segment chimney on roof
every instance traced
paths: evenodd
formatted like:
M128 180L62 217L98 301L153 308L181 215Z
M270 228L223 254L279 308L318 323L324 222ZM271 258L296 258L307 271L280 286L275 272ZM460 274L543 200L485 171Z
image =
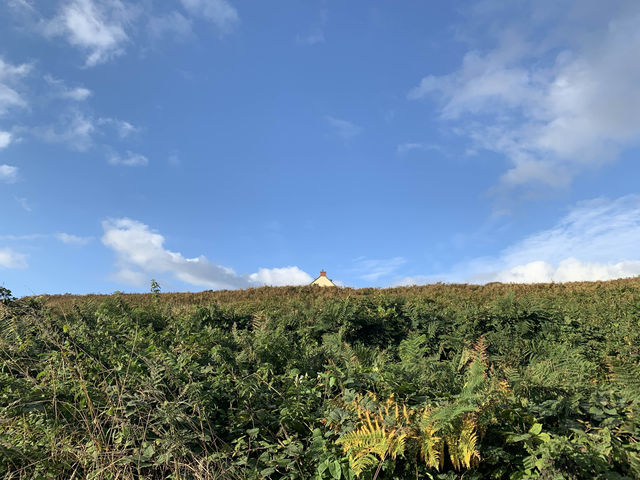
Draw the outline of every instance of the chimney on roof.
M326 276L326 272L325 270L321 270L320 275L321 276L327 277Z

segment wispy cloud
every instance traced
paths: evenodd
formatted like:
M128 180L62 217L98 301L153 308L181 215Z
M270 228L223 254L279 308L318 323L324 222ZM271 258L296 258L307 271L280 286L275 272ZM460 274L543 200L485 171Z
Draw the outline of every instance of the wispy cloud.
M9 0L6 2L10 8L18 10L25 10L31 12L35 10L33 6L31 4L29 0Z
M0 57L0 116L4 115L13 108L24 108L28 106L27 102L19 91L22 79L31 72L32 68L31 64L22 64L16 65L6 62Z
M85 57L84 67L93 67L110 61L124 54L128 49L138 46L144 51L149 41L153 42L167 35L180 42L193 37L193 20L199 19L212 23L222 35L233 31L241 20L236 9L228 0L181 0L177 2L182 8L174 8L167 11L164 2L121 0L60 0L54 14L50 15L42 5L24 0L8 0L9 7L27 28L51 39L63 39L67 44L83 53ZM83 94L78 90L77 95Z
M172 11L166 14L150 16L147 26L151 38L156 40L166 36L171 36L180 41L183 41L193 36L192 25L192 21L177 11Z
M483 51L474 49L466 53L459 69L447 75L428 75L407 95L411 99L434 98L438 104L440 119L451 123L455 131L467 137L475 148L493 151L505 155L511 163L511 168L501 177L501 184L508 188L535 183L558 187L569 185L575 175L588 168L595 168L615 159L621 150L640 141L640 64L636 61L640 43L640 34L637 26L640 19L640 3L623 1L624 7L609 9L607 5L591 2L593 16L571 17L573 10L557 8L550 2L526 2L528 15L533 18L549 18L554 11L557 17L553 27L537 25L525 27L512 18L503 25L495 48ZM566 35L574 28L581 29L582 35ZM492 11L492 16L499 17L499 12Z
M13 183L17 182L19 169L15 166L3 164L0 164L0 181L7 183Z
M137 9L119 0L109 0L98 2L91 0L72 0L64 3L56 16L45 25L44 33L49 36L62 36L70 44L87 52L85 65L90 67L107 61L123 53L125 45L129 39L126 30L127 25L139 14Z
M43 234L26 234L22 235L6 234L2 234L0 237L0 241L32 241L49 237L51 235Z
M68 87L63 80L57 79L48 74L43 77L49 87L50 92L55 96L64 99L76 101L84 101L92 94L91 90L83 87Z
M602 280L640 274L640 258L637 247L640 241L640 196L634 195L613 200L597 199L578 204L553 228L530 236L505 250L502 254L500 260L504 267L493 276L497 281L549 281Z
M129 151L127 151L124 155L120 155L116 153L111 153L108 157L108 163L112 165L119 165L123 166L134 167L147 166L149 162L146 156Z
M68 245L83 246L89 243L94 238L90 237L83 237L62 232L54 234L54 237L61 242Z
M174 151L169 154L168 158L168 162L170 166L176 167L180 166L182 163L181 157L178 151Z
M326 42L325 39L324 31L328 18L328 10L324 8L320 10L320 14L316 23L309 33L303 34L299 34L296 36L296 40L299 44L310 45L314 45Z
M15 251L9 248L5 247L6 248L0 248L0 267L11 269L18 269L27 268L27 256L24 254Z
M130 122L115 118L106 117L102 117L97 120L97 124L101 126L109 126L114 128L120 138L123 139L129 137L129 136L139 132L140 128L130 123Z
M87 244L93 240L93 237L84 237L63 232L53 233L54 234L43 233L25 234L21 235L5 234L0 235L0 241L19 242L29 242L41 240L54 239L68 245L83 246Z
M406 259L400 256L384 259L370 259L365 257L361 257L354 260L354 266L353 271L357 276L366 281L373 282L396 273L399 268L406 264Z
M429 144L425 144L420 142L409 142L397 145L397 153L402 155L409 153L413 151L433 151L442 152L443 150L440 146L436 145Z
M165 238L142 223L128 218L107 219L102 222L104 232L102 243L116 253L118 272L113 276L114 280L122 282L131 282L135 285L141 285L154 275L167 273L188 284L216 289L232 289L263 285L295 285L308 284L312 279L307 273L294 266L270 269L262 268L255 273L246 275L237 274L233 269L215 264L203 256L188 258L179 253L168 250L164 247Z
M13 198L18 202L18 203L22 209L28 212L29 212L33 211L27 199L23 197L17 197L17 196Z
M93 145L93 136L96 131L96 126L94 120L89 116L78 110L74 110L60 117L57 125L50 125L34 127L32 130L35 136L46 142L53 143L61 143L74 150L82 152L89 150Z
M116 140L123 140L140 131L140 128L124 120L108 117L94 117L89 106L85 102L93 93L90 89L77 85L69 85L66 81L34 70L31 64L10 64L0 58L0 116L7 116L10 122L16 118L13 110L21 109L26 111L27 117L21 112L20 123L7 130L0 130L0 151L11 144L29 137L35 138L48 143L62 144L75 151L86 152L94 147L98 136L102 137L100 143ZM14 179L17 171L6 164L3 168L3 181ZM46 117L49 122L41 120ZM52 119L51 112L55 112Z
M239 16L236 9L226 0L180 0L183 6L187 12L194 16L202 18L212 23L223 33L228 33L239 23Z
M329 125L333 130L335 134L345 139L349 139L358 135L364 130L359 126L349 121L331 116L327 115L325 119Z
M443 281L482 283L493 281L526 283L606 280L640 275L640 255L637 247L640 243L640 195L632 195L613 200L601 198L579 203L552 228L533 234L505 249L496 257L477 258L456 266L449 272L438 275L429 275L401 279L398 284L407 284Z
M309 45L314 45L325 42L324 32L320 29L314 29L309 33L305 35L297 35L295 40L299 43Z
M88 151L105 140L109 141L109 136L115 134L118 139L122 140L139 131L139 128L126 121L112 118L95 118L79 107L73 107L61 113L55 124L37 126L24 130L31 133L36 137L45 142L62 144L74 151L84 152ZM145 163L140 156L127 152L126 157L113 156L111 163L115 164L119 162L131 166ZM107 151L112 148L105 145Z
M86 100L94 94L91 90L82 86L70 84L66 81L45 73L35 71L31 64L10 64L0 58L0 116L6 116L10 122L19 117L21 122L6 130L0 130L0 151L12 144L32 138L49 143L60 144L72 150L80 152L87 152L98 146L108 151L112 149L111 144L120 143L139 132L141 128L127 121L117 118L96 116ZM13 166L4 164L1 181L15 181L17 172ZM121 160L128 165L141 164L141 158L128 155ZM20 117L15 116L18 108L27 112L19 112Z

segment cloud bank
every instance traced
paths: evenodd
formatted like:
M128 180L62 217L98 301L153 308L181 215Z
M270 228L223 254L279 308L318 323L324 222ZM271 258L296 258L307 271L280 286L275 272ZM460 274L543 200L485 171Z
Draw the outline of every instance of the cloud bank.
M170 274L179 280L192 285L214 289L235 289L253 287L264 285L280 286L289 285L306 285L314 279L296 266L269 269L261 268L258 272L246 275L237 274L233 269L212 263L205 257L186 258L180 253L170 251L164 247L165 238L141 222L127 218L107 219L102 222L103 232L102 243L115 252L117 265L119 270L113 278L118 281L138 286L144 285L153 275Z
M640 244L640 195L632 195L613 200L601 198L579 203L552 228L529 236L502 251L497 258L478 258L455 267L451 272L435 275L402 278L397 284L406 285L440 281L455 282L485 283L494 281L524 283L609 280L640 275L640 254L638 248Z

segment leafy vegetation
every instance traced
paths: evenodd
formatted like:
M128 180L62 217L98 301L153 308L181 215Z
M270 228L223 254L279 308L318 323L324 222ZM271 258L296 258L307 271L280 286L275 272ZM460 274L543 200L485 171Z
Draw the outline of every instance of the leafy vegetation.
M392 289L263 288L236 292L162 293L154 280L151 295L74 296L69 295L16 299L4 288L0 293L0 476L5 479L48 478L135 479L146 478L223 479L526 479L640 479L640 284L637 279L606 282L548 285L439 285Z

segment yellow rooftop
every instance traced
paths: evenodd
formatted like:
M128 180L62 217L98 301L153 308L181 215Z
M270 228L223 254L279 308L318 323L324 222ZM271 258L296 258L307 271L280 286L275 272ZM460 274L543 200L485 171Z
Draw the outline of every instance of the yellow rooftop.
M324 287L336 287L336 285L330 280L332 279L327 278L325 269L320 272L320 276L311 282L311 285L314 285Z

